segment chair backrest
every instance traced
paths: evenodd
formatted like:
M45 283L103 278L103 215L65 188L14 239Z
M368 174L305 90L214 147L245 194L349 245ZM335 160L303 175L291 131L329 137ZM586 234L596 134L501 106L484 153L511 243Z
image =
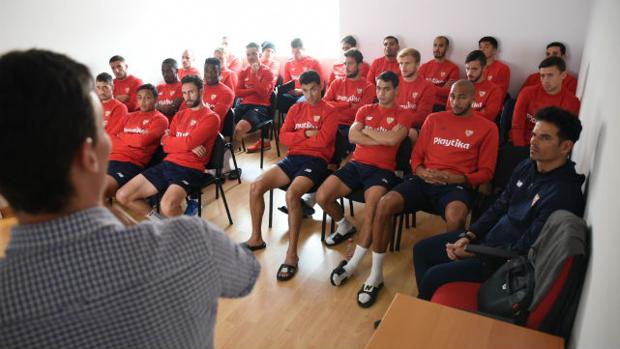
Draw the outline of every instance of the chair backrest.
M499 145L504 144L508 142L509 138L509 133L512 126L512 118L516 101L515 99L511 98L506 98L503 107L501 114L499 118Z
M397 152L396 157L396 171L402 171L406 174L411 174L411 164L410 164L413 147L410 137L406 137L401 143Z
M501 145L498 151L498 155L494 177L492 181L495 191L502 191L507 185L515 168L520 162L529 157L529 147L517 147L509 143Z
M221 174L223 166L224 158L225 146L225 142L224 138L222 134L218 133L212 149L211 156L209 162L205 166L205 168L210 169L216 169L216 177L221 177Z

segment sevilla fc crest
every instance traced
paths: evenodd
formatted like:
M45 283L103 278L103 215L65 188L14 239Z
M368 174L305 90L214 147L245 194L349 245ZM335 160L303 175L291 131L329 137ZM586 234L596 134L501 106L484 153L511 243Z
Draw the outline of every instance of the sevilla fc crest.
M479 91L479 95L480 97L484 97L486 93L486 91Z
M170 96L173 96L174 95L176 91L175 90L171 90L173 91L170 91Z
M366 119L368 121L372 120L373 118L373 116L367 116Z
M125 88L125 93L129 93L130 89L131 88Z
M390 124L394 122L394 118L392 117L387 117L386 119L389 125Z
M320 120L320 115L314 115L313 118L314 121L317 122Z
M147 125L149 122L149 120L143 120L142 124L145 125Z
M106 111L105 114L106 117L110 116L111 112L112 111Z
M474 133L474 131L472 130L467 129L469 130L465 130L465 135L468 137L472 136Z
M217 95L215 94L211 94L211 96L210 96L212 100L216 99Z
M192 119L190 123L190 126L195 126L197 123L197 121L193 119Z
M363 90L362 88L357 88L357 94L362 94Z
M418 95L418 92L413 92L412 94L412 98L416 99Z
M493 80L493 75L488 75L487 78L489 80Z
M444 71L440 72L440 76L443 77L447 76L446 75L446 72L442 72Z

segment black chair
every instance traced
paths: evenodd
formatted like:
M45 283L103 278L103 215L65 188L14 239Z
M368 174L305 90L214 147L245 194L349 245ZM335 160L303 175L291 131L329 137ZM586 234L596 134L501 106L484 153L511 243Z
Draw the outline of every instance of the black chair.
M225 180L222 174L224 153L226 149L226 143L222 135L218 134L212 150L212 154L209 162L205 166L206 169L215 169L216 172L214 176L210 174L204 174L207 178L205 184L201 189L188 194L189 199L197 199L199 204L198 215L200 218L202 211L202 197L203 189L212 184L216 184L216 199L219 199L220 194L225 207L229 224L232 225L233 223L229 208L223 187Z
M226 116L224 125L222 135L231 139L233 135L234 131L235 124L234 119L235 121L235 113L233 108L230 108ZM234 170L237 174L238 178L237 179L239 184L241 184L241 170L238 166L236 159L234 148L231 141L225 141L225 146L226 150L230 151L234 166Z
M503 108L501 114L499 118L499 144L501 145L506 144L509 140L509 133L511 129L512 125L512 118L516 101L515 99L511 98L507 98L504 103Z
M267 112L267 117L268 117L265 121L261 122L248 131L248 134L256 132L260 130L261 131L260 140L260 168L263 169L264 157L264 139L268 138L269 140L273 136L275 139L277 154L280 158L279 140L277 136L275 136L275 132L274 120L276 116L276 110L275 105L277 98L277 91L275 88L271 95L270 100L270 105Z

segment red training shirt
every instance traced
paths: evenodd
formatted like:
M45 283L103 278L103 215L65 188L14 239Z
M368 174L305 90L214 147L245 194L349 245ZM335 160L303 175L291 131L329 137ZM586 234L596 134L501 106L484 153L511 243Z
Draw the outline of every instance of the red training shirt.
M108 101L102 102L103 112L103 126L107 134L112 138L121 131L125 121L128 112L126 107L123 103L113 98Z
M426 118L432 111L436 93L436 88L432 83L424 79L422 76L418 75L413 81L407 82L401 76L398 88L398 94L396 100L397 104L402 108L410 112L411 122L412 127L420 127Z
M253 74L251 66L249 66L241 71L239 75L239 83L235 91L235 95L241 98L241 104L250 104L266 106L270 106L270 99L274 86L273 74L270 68L261 64L257 72Z
M120 133L116 137L112 139L112 149L109 158L111 160L129 162L143 168L148 164L157 148L160 143L161 138L168 126L168 120L163 114L156 110L148 112L137 111L129 114Z
M361 77L355 80L350 79L346 77L342 79L336 79L329 87L324 97L325 101L335 108L336 114L339 124L346 125L351 125L359 108L364 105L372 103L376 95L374 86Z
M567 89L571 94L576 94L577 84L577 78L571 74L567 73L566 77L563 80L562 85L562 89ZM541 85L540 74L537 72L530 75L525 81L520 91L527 87L532 86Z
M181 104L178 105L181 106L183 99L182 92L182 83L179 81L171 84L165 83L160 84L157 86L158 96L157 101L158 105L163 105L168 106L174 104L175 101L181 99Z
M509 66L502 62L496 59L492 64L486 66L484 73L484 78L489 81L493 82L501 88L504 95L507 93L509 87L510 79L511 72Z
M189 76L192 75L197 76L202 79L200 71L194 67L191 67L187 69L184 68L178 69L178 76L179 80L182 80L185 76Z
M499 114L503 105L504 94L499 86L487 80L482 81L474 84L475 88L475 99L472 103L472 108L486 118L492 121L494 121ZM451 111L452 109L450 99L449 97L446 106L446 110Z
M385 71L392 71L396 73L400 77L401 75L400 68L396 58L389 59L384 56L374 60L371 65L367 77L367 81L376 86L376 77Z
M225 68L221 70L221 72L220 81L230 88L233 91L235 91L237 87L238 83L238 77L237 73L227 68Z
M206 84L204 85L203 102L220 117L220 132L223 130L224 122L228 112L232 106L234 99L234 93L230 88L221 82L213 86Z
M333 65L331 74L328 80L328 87L334 81L339 78L343 78L347 77L345 68L344 63L341 63ZM368 75L370 69L370 65L366 62L362 62L359 66L360 76L361 78L366 79Z
M129 101L125 104L129 112L137 110L137 89L143 84L142 80L132 75L128 75L124 80L116 79L113 80L114 87L113 94L115 97L119 95L129 95Z
M434 104L446 105L450 89L447 85L449 82L454 82L459 80L460 70L458 66L451 61L446 59L440 63L433 59L421 65L418 71L418 74L436 86L436 96Z
M294 80L296 89L300 89L301 85L299 79L302 73L309 70L313 70L317 72L321 78L321 85L324 86L323 79L323 75L321 66L318 60L308 56L306 56L299 60L292 58L288 60L285 64L284 69L284 77L283 79L284 83Z

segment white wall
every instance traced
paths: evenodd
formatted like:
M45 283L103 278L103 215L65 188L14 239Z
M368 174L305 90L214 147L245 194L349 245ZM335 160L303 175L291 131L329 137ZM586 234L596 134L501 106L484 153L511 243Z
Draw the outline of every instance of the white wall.
M620 109L618 103L620 99L620 70L618 70L618 59L620 55L620 42L617 38L620 34L620 3L616 0L595 0L593 5L581 67L585 78L581 85L584 89L581 110L581 117L584 129L581 140L577 143L574 156L579 165L580 172L590 172L588 201L585 217L591 227L591 256L587 278L584 287L579 312L573 333L572 348L594 348L599 349L620 347L620 333L618 324L620 311L620 223L618 219L618 200L620 196L619 176L620 172Z
M220 44L222 35L230 36L235 55L240 56L245 53L244 47L248 42L269 40L275 43L281 56L290 57L290 40L297 35L302 38L309 54L320 56L332 54L338 40L338 10L331 0L320 0L291 2L286 0L244 0L222 1L188 0L176 2L165 0L103 0L0 0L0 53L15 49L25 49L35 47L50 49L65 53L89 66L93 74L105 71L111 73L107 60L116 53L126 57L130 72L148 82L156 83L162 80L160 69L162 60L169 57L175 58L180 65L181 52L186 48L194 49L197 59L196 66L200 68L206 57L212 56L213 49ZM336 8L331 11L323 11L327 7Z
M357 36L361 49L368 61L382 55L382 38L388 35L396 35L401 42L401 47L413 47L421 51L423 62L432 59L432 41L436 35L447 35L451 41L450 59L463 67L466 53L478 48L477 42L482 36L491 35L499 40L499 58L509 65L512 72L510 93L514 95L526 77L537 69L538 64L542 61L546 44L552 41L561 41L568 46L568 71L577 72L580 62L589 10L589 1L577 0L531 0L509 1L473 0L466 1L392 0L369 1L341 0L340 10L341 14L340 31L342 35L353 34ZM460 72L464 77L464 67Z

